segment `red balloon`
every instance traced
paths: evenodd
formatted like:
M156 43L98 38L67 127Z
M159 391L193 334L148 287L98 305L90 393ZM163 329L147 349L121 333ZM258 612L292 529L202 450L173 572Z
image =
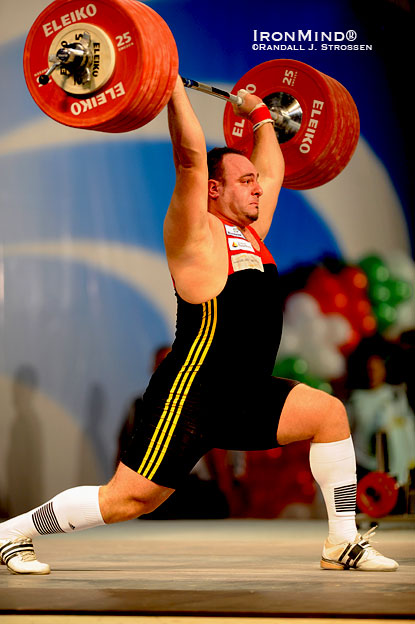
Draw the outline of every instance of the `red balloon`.
M323 267L316 267L309 277L306 288L306 292L316 298L324 315L336 313L343 315L349 322L352 327L352 331L346 343L340 346L340 351L347 356L356 348L363 336L373 335L377 329L377 321L367 294L368 280L366 274L359 267L347 266L340 273L335 275Z
M361 339L361 335L359 331L352 325L352 329L351 333L347 342L339 347L340 351L346 356L353 352L359 343Z
M337 278L326 269L321 267L317 267L310 276L305 289L317 299L323 312L328 313L338 312L343 313L348 304L348 296Z
M339 279L349 296L349 300L346 315L355 329L359 332L361 336L369 336L376 332L377 326L377 322L373 312L372 307L367 295L368 285L368 279L366 274L363 270L356 266L348 266L343 269L339 275Z
M348 266L341 271L339 278L344 287L349 291L354 292L358 291L366 294L368 284L368 280L366 275L360 268L353 266Z

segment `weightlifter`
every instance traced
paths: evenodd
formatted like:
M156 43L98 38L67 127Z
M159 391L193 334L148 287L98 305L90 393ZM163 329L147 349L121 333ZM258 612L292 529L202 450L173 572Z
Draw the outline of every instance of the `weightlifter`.
M12 572L23 574L48 574L50 567L36 560L32 539L44 534L65 533L136 518L153 510L166 500L203 454L213 447L246 450L271 448L301 440L311 440L310 463L312 472L322 491L327 508L329 533L323 549L320 567L335 570L393 571L399 567L396 562L379 554L369 543L367 534L361 538L356 529L355 518L356 477L355 457L346 414L341 402L325 393L293 381L276 378L271 375L281 335L282 319L277 266L263 242L271 225L284 173L284 163L267 108L256 95L240 91L243 101L236 111L254 129L254 148L250 159L228 148L211 150L207 156L204 136L179 77L168 106L169 122L177 180L164 227L165 247L178 301L177 331L172 351L155 372L145 393L143 415L113 478L107 485L78 487L62 492L43 505L0 525L0 552L2 560Z

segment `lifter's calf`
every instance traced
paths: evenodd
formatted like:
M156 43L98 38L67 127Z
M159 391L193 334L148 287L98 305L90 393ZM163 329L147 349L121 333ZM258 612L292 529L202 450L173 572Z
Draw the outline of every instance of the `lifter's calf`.
M105 523L108 524L129 520L151 512L163 503L175 490L168 488L156 484L143 477L122 463L120 463L114 476L108 484L100 488L99 495L99 502L101 513Z
M322 443L338 441L347 438L351 435L346 411L341 401L325 392L310 387L303 384L296 385L288 396L281 414L277 434L278 443L283 445L302 440L309 440Z

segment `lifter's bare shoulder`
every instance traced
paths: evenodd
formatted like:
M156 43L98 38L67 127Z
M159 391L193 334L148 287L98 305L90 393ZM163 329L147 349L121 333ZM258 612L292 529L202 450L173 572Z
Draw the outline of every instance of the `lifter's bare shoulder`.
M174 281L176 290L180 297L189 303L198 304L212 299L222 291L227 279L227 268L228 259L225 242L225 236L222 223L219 219L206 211L206 227L193 238L185 240L175 227L169 227L169 220L167 215L164 230L164 237L167 259L170 272Z

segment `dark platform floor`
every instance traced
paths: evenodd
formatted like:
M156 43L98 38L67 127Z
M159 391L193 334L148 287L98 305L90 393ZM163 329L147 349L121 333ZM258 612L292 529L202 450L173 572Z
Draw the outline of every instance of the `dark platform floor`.
M44 623L48 614L124 614L170 616L169 622L180 621L172 616L208 616L231 621L231 617L369 618L410 619L415 615L415 531L407 526L379 527L375 537L375 547L384 554L399 560L400 570L390 573L339 572L320 570L319 563L321 549L326 533L326 521L273 520L160 521L141 520L68 535L46 536L35 541L38 558L51 564L52 572L49 576L12 576L3 565L0 569L0 622L7 619L18 624L17 614L44 614Z

